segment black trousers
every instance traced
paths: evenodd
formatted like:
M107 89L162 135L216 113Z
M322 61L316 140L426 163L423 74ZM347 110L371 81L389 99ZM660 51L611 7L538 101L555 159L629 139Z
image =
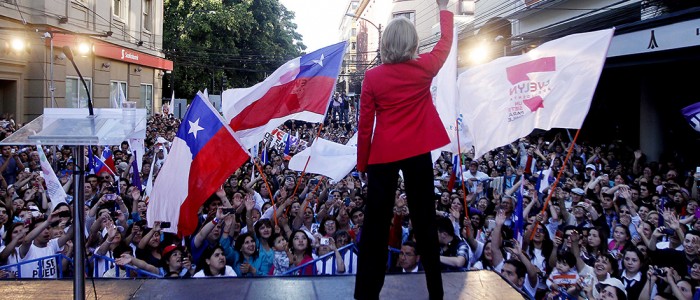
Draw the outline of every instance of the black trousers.
M425 272L428 291L431 299L442 299L444 294L442 285L441 268L439 260L439 246L436 225L433 168L430 153L425 153L417 156L394 162L383 164L375 164L367 166L368 184L368 198L366 202L366 210L359 243L358 268L354 295L355 299L378 299L384 282L388 256L388 239L400 169L403 173L405 190L411 221L417 244L417 251L420 256Z

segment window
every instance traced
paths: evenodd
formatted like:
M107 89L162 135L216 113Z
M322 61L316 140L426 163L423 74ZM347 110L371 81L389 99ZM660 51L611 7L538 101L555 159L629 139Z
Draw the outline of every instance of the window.
M145 30L150 31L152 30L152 22L153 24L152 15L152 1L150 0L144 0L143 3L143 26Z
M402 12L396 13L394 14L394 18L400 17L404 17L411 21L411 22L415 24L415 13L414 11L411 11L407 12Z
M118 108L121 106L121 102L119 94L119 89L121 86L121 90L124 96L124 101L128 99L128 94L127 83L123 81L111 81L110 84L110 107Z
M88 107L88 91L92 94L92 78L85 78L85 80L89 90L86 90L79 78L75 77L66 77L66 94L65 99L66 103L66 107L71 108L83 108Z
M351 45L351 50L356 50L356 45L357 43L356 42L352 42Z
M152 112L153 102L153 85L149 84L142 84L141 87L141 93L140 100L142 104L146 109L149 116Z
M352 28L352 32L351 34L352 36L356 36L357 34L357 28Z
M126 15L126 10L124 6L126 1L127 0L113 0L112 5L112 7L113 15L119 18L124 19Z

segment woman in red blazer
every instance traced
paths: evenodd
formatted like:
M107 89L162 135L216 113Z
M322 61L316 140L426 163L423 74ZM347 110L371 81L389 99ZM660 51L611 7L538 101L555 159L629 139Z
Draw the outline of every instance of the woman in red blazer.
M431 82L447 58L453 41L453 14L446 10L448 0L436 0L440 16L441 38L431 52L417 55L418 37L413 23L404 18L396 18L389 23L382 36L381 53L383 64L366 71L360 101L360 114L358 134L358 157L357 168L368 185L368 197L359 247L358 269L354 297L358 299L378 299L383 285L388 253L387 244L398 179L400 169L403 173L408 205L420 255L425 271L430 299L443 299L443 290L440 270L438 237L435 223L432 162L430 152L449 143L449 139L433 103L430 91Z

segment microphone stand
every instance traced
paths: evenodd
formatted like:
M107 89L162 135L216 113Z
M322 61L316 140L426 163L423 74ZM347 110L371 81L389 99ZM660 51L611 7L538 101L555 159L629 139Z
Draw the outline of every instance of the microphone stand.
M89 114L90 116L94 116L93 106L91 97L89 89L85 80L74 61L73 53L70 47L71 46L63 46L63 51L65 55L70 61L72 64L85 88L88 98L88 104Z
M73 201L75 218L73 223L74 237L74 280L73 284L74 292L74 299L85 300L85 248L84 225L85 227L84 210L85 196L82 187L85 176L85 145L77 146L75 157L77 162L74 174L75 193L77 197ZM95 131L95 118L91 96L87 84L73 59L73 52L69 46L64 46L63 51L65 55L71 62L85 88L88 98L89 119L91 120L91 129L94 136Z

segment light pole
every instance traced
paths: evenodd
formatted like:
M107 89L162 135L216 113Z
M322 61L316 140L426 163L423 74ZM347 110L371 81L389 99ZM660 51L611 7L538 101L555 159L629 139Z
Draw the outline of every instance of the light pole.
M382 26L380 23L378 26L369 20L351 13L346 13L345 15L356 19L360 19L365 21L374 27L378 32L378 37L377 56L378 64L381 64L381 53L380 55L381 44Z

